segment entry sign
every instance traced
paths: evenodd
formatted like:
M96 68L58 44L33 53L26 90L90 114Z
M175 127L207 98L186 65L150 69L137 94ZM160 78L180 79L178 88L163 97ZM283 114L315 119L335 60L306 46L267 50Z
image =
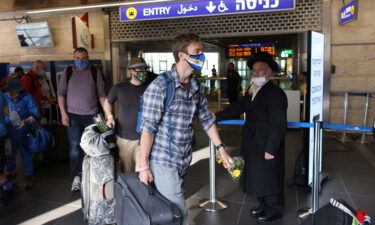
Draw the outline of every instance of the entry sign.
M342 24L350 22L357 19L358 13L358 7L357 0L354 0L352 1L343 7L341 8L340 19L340 24Z
M226 14L232 14L256 12L271 11L290 10L295 8L295 0L210 0L212 1L204 0L199 0L197 1L189 1L170 3L145 5L125 7L120 7L120 17L121 21L130 21L149 20L173 18L185 17L217 15Z
M309 31L309 43L308 60L310 79L310 88L309 86L310 96L310 106L309 119L310 123L313 123L313 119L316 115L320 115L320 121L323 121L323 92L324 70L324 34L312 31ZM314 150L314 129L310 129L309 138L309 184L312 184L313 164L314 162L312 161ZM322 149L322 146L320 142L320 149ZM319 167L321 168L321 164Z

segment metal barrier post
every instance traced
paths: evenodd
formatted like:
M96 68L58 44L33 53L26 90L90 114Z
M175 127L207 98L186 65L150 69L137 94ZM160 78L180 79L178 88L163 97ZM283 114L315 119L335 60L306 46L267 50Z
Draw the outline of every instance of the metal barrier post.
M312 191L311 204L311 208L303 208L298 211L299 217L301 218L305 218L310 215L316 213L316 212L319 208L319 202L320 180L320 162L321 148L320 150L321 142L321 131L322 125L318 118L314 118L314 142L313 163L313 172Z
M216 153L214 145L212 141L211 140L209 141L210 151L209 167L210 187L210 198L208 199L204 199L199 202L199 207L203 208L205 211L214 212L220 211L225 209L228 208L228 205L222 202L216 198L216 184L215 169Z
M321 156L320 158L321 152L320 146L321 140L321 122L319 121L314 121L314 141L313 168L313 177L312 196L312 200L311 211L313 215L319 208L319 199L320 179L320 172L319 174L320 166L320 162Z
M246 94L246 89L242 89L242 95L245 96ZM244 112L244 120L246 120L246 112Z
M218 96L217 109L218 112L221 111L221 89L218 89L217 92Z
M306 111L307 101L306 103L307 99L307 89L304 89L303 92L303 108L302 117L302 121L305 122L306 120Z
M369 101L370 95L368 92L366 95L365 108L364 117L363 126L366 127L368 114ZM366 134L364 130L362 133L361 143L363 144L366 143Z
M344 102L344 116L343 120L344 118L343 124L346 125L347 125L347 119L348 103L348 96L349 96L348 92L345 93ZM342 138L341 140L342 142L346 142L346 129L345 131L344 129Z

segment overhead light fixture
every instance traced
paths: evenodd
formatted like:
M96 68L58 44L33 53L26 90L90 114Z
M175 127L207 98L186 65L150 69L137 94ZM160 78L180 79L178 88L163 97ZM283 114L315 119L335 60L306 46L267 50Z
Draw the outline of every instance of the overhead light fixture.
M145 1L141 1L121 2L109 3L103 4L99 4L82 6L62 7L58 8L54 8L38 10L27 11L26 13L29 14L36 14L45 13L56 12L82 10L89 9L106 8L122 6L135 5L140 5L153 3L170 2L174 0L143 0Z

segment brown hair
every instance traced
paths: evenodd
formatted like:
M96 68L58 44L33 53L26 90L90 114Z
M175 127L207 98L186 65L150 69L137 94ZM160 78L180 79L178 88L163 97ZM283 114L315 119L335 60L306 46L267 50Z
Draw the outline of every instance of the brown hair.
M185 52L186 54L187 48L191 43L195 42L199 42L201 41L200 37L196 34L192 33L184 33L186 34L181 34L175 37L172 44L172 51L176 62L180 61L179 60L178 53L181 52Z
M82 52L87 54L88 56L88 52L87 49L82 47L79 47L74 50L74 54L77 52Z

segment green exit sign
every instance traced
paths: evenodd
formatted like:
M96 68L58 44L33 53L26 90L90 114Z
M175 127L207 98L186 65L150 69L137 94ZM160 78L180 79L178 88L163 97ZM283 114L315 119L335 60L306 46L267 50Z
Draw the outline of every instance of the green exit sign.
M281 53L281 57L286 57L284 58L289 57L293 54L293 53L292 49L285 49L287 50L283 50Z

